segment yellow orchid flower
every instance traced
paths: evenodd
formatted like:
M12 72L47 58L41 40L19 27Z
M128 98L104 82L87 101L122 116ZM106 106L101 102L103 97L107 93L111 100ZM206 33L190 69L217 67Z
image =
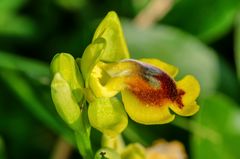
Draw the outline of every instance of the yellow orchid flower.
M178 71L178 69L159 60L155 59L143 59L140 61L128 61L133 65L138 68L138 73L128 76L124 82L128 84L121 92L124 105L127 112L130 117L137 122L144 124L161 124L170 122L174 119L174 115L170 113L169 108L179 115L186 116L192 115L198 111L199 107L195 101L198 96L200 91L200 87L198 82L193 76L189 75L185 76L181 81L175 81L173 77L175 76Z
M97 98L110 98L121 92L122 96L122 100L126 111L130 117L130 118L139 123L146 124L163 124L172 121L175 117L175 115L170 113L170 109L179 115L188 116L195 114L199 108L195 100L199 96L200 88L198 81L193 76L189 75L185 76L182 80L178 81L174 80L174 78L178 72L178 68L156 59L143 59L137 60L129 59L127 48L122 35L121 29L115 29L120 27L117 16L113 11L106 16L99 26L94 36L93 43L89 45L82 58L89 56L93 57L93 55L99 57L94 59L91 63L95 64L86 72L89 72L88 83L90 89ZM91 45L95 45L96 41L102 43L91 48ZM92 52L88 54L88 50L94 50L95 54ZM82 67L87 66L83 63L81 63ZM96 51L97 46L102 47ZM114 29L118 31L113 34ZM113 44L112 40L118 42ZM113 54L117 51L118 49L118 54Z
M174 78L178 72L177 68L173 66L156 59L142 59L138 60L126 59L114 64L101 64L95 67L99 70L106 73L109 79L105 85L101 85L101 78L94 81L100 86L95 88L106 91L108 89L117 91L121 91L123 103L126 111L130 117L134 120L139 123L146 124L161 124L170 122L174 119L174 115L170 113L169 108L177 114L184 116L188 116L192 115L198 111L199 107L196 103L196 99L199 95L200 91L200 87L198 82L193 76L189 75L185 76L181 81L175 81ZM104 93L103 96L108 94Z
M107 86L102 86L102 83L109 81L108 76L101 68L101 64L105 64L101 61L108 62L116 62L122 59L129 58L129 55L127 47L120 24L120 22L116 13L112 11L108 13L104 20L100 24L97 28L91 43L85 50L81 59L79 63L83 77L85 81L85 96L89 103L88 115L91 126L97 129L103 133L107 135L112 137L116 136L122 132L127 126L128 120L123 104L118 99L114 97L120 90L116 88L113 88L111 83Z
M85 50L81 59L79 58L75 61L70 55L66 54L57 55L51 66L52 66L55 77L53 81L52 88L54 102L57 107L60 114L70 125L78 119L80 112L79 106L83 98L88 101L88 116L91 126L110 136L115 136L121 133L127 126L128 120L127 115L136 122L143 124L162 124L170 122L175 118L174 114L170 113L170 110L181 116L189 116L195 114L199 109L196 100L200 92L200 87L198 82L193 76L189 75L185 76L182 80L178 81L174 79L178 72L178 68L157 59L141 59L137 60L131 59L128 50L117 14L111 10L97 28L91 43ZM122 96L122 103L116 96L119 92ZM62 90L68 92L68 96L61 95ZM68 100L61 101L62 97L68 97ZM76 111L74 118L70 110ZM60 82L62 87L58 86ZM63 105L64 101L67 104ZM83 79L79 80L81 76ZM75 65L78 64L79 68Z

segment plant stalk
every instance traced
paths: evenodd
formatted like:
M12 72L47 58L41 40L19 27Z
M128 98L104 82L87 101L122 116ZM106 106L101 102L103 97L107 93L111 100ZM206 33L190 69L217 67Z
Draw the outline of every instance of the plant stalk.
M88 118L88 116L86 102L84 102L84 105L82 109L82 116L80 117L79 128L79 129L75 131L75 136L78 149L81 155L82 155L84 159L93 159L94 157L91 145L90 136L90 131L91 127Z

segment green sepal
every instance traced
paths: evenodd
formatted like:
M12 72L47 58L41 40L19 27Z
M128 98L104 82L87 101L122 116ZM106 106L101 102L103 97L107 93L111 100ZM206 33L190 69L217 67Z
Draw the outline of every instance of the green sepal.
M94 81L99 80L95 77L90 77L93 75L92 72L96 65L100 62L117 62L120 60L124 59L129 58L129 54L127 46L124 37L120 22L118 17L116 13L112 11L106 15L106 16L99 25L95 32L92 42L85 50L82 57L80 64L81 71L85 80L85 87L87 88L91 87L91 88L94 93L96 97L109 97L113 96L120 91L113 88L115 90L112 90L111 86L105 89L99 83ZM93 84L95 86L90 86ZM103 77L104 79L104 76L100 76Z
M88 115L91 126L99 130L100 131L105 135L106 135L110 137L115 137L118 135L127 127L128 121L127 115L124 109L123 105L117 98L113 97L114 98L99 98L89 104Z
M106 40L106 44L107 44L103 54L101 56L101 60L103 61L110 62L114 62L118 61L122 59L128 58L130 57L122 29L119 19L115 11L110 11L102 21L97 28L95 32L94 36L92 40L93 42L98 38L103 38Z
M106 42L105 39L101 38L98 38L90 44L88 46L85 50L82 56L80 64L81 71L83 75L83 79L84 78L86 83L86 87L88 87L87 85L88 79L92 70L97 63L99 61L102 54L106 46Z
M51 92L53 101L55 105L57 111L61 117L69 126L75 130L78 129L78 121L81 115L80 105L81 107L83 100L83 87L84 83L80 73L79 68L75 60L70 54L64 53L59 53L61 54L56 54L53 59L50 66L52 74L53 74L53 79L51 83Z
M74 95L78 102L81 102L83 95L82 91L84 84L79 68L75 60L70 54L66 53L60 53L55 55L51 63L50 67L53 77L56 73L60 73L62 78L68 83Z
M51 91L52 99L58 113L61 117L69 126L75 130L78 129L78 125L75 124L79 119L81 115L81 113L77 100L73 94L71 89L67 81L64 79L63 78L60 73L56 73L53 78L51 85Z

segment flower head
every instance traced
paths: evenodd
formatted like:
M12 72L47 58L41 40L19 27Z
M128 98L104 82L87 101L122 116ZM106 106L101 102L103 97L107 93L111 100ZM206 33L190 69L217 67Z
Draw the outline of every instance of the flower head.
M173 120L175 116L171 114L169 108L177 114L184 116L189 116L194 114L198 111L199 107L196 103L195 99L199 96L200 88L198 81L193 76L189 75L185 76L182 80L178 81L174 79L178 72L178 68L163 62L157 59L145 59L135 60L127 58L128 57L125 43L118 45L119 43L108 42L110 39L114 41L124 41L122 36L117 36L121 29L118 29L118 33L107 35L106 46L108 49L102 49L102 53L104 56L105 51L109 54L115 54L114 58L110 59L100 55L91 71L89 79L89 86L97 98L98 97L111 97L115 95L119 92L121 92L125 109L129 116L138 123L147 124L160 124L167 123ZM105 29L100 29L104 23L105 28L107 22L115 19L110 16L117 16L113 13L107 15L97 30L97 32ZM122 52L125 56L122 55L117 58L116 50L116 46L120 46L119 51L123 47ZM115 39L110 38L115 35ZM111 29L111 25L107 27ZM99 37L104 38L104 35ZM115 23L119 25L119 22Z
M200 91L200 87L198 82L193 76L189 75L185 76L181 81L175 81L173 77L175 76L178 71L175 67L162 62L156 59L143 59L139 61L131 60L124 61L135 67L135 71L129 75L127 75L124 81L127 84L121 92L124 105L127 112L130 117L137 122L144 124L157 124L168 123L174 119L174 115L170 113L169 108L173 110L176 113L183 116L188 116L193 114L197 112L199 108L195 101L198 96Z
M84 85L82 91L89 104L88 114L90 123L91 125L105 134L112 135L116 135L124 130L127 125L127 118L126 111L130 118L139 123L146 124L161 124L170 122L175 118L174 114L170 113L170 109L178 115L187 116L193 115L198 111L199 107L196 102L196 98L199 96L200 88L198 81L192 75L188 75L179 81L174 79L178 72L178 68L157 59L141 59L137 60L131 59L127 47L123 34L119 20L115 12L109 12L107 15L98 27L91 42L85 50L81 59L77 59L84 81ZM122 102L120 102L118 98L114 97L120 92L122 96Z

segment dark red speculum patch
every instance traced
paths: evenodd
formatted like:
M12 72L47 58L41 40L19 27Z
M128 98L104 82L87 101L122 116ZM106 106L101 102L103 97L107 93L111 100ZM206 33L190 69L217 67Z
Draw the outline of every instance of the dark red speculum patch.
M177 89L175 81L166 73L159 69L155 67L146 64L142 64L140 63L139 67L140 73L137 75L130 77L128 81L129 89L133 94L137 96L137 98L146 104L157 106L161 106L165 104L176 103L180 109L184 106L182 102L182 97L185 93L182 89Z

